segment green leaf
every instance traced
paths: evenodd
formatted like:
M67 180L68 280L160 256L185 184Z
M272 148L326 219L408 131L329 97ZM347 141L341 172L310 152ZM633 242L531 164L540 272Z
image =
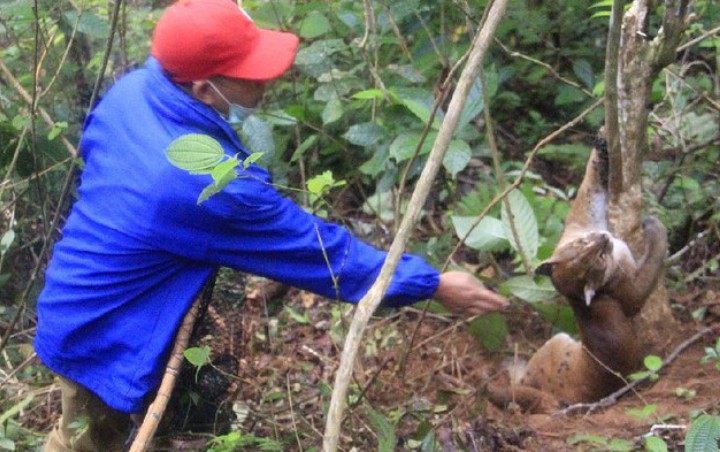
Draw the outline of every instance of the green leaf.
M515 296L530 303L536 303L549 300L554 297L557 293L549 277L539 277L535 279L525 275L520 275L508 279L501 284L502 290L507 290Z
M4 255L8 250L14 241L16 236L14 230L10 229L3 234L2 238L0 238L0 256Z
M197 201L198 205L210 198L212 196L220 192L222 190L213 182L204 188L200 194Z
M421 120L423 125L429 123L435 98L428 92L418 89L400 89L393 92L399 103L407 108L412 113ZM441 116L441 113L438 111L432 121L432 127L435 129L439 128Z
M309 192L314 195L318 196L322 196L324 193L335 185L335 181L332 173L330 170L326 170L321 174L314 177L307 181L307 187Z
M470 146L465 141L459 140L452 140L450 143L446 153L443 159L443 166L450 174L454 179L458 173L465 169L470 161L472 156L472 152Z
M595 83L594 76L594 72L591 65L589 61L584 59L578 59L573 64L573 71L578 78L582 81L586 88L591 89L594 87Z
M523 194L518 190L512 190L508 195L507 200L511 212L515 229L517 233L520 246L516 242L510 224L510 218L504 204L501 212L505 235L508 239L515 250L519 253L521 247L526 257L531 260L536 257L539 244L539 234L537 222L533 210L531 206Z
M635 417L639 419L647 419L655 413L657 409L657 404L647 404L640 408L627 408L625 411L627 415Z
M23 410L32 402L34 398L34 394L28 394L24 399L13 406L0 415L0 425L4 425L7 421L19 413Z
M219 164L212 169L211 174L212 177L216 186L220 189L224 188L228 183L237 177L235 169L240 163L236 158L230 158Z
M507 334L507 325L504 316L496 311L477 318L469 324L469 332L478 342L484 348L489 351L497 351L504 345Z
M295 162L303 156L305 152L314 146L318 139L318 135L310 135L302 142L294 152L289 162Z
M285 306L285 310L294 321L300 324L309 324L310 322L309 317L308 319L307 314L303 313L302 314L297 311L289 306Z
M259 152L264 154L264 157L270 158L274 155L275 149L275 143L272 128L268 122L262 119L257 115L252 115L243 122L242 127L242 138L247 150L253 153Z
M719 450L718 443L720 440L720 416L715 416L704 414L697 417L692 423L685 437L685 450L689 452L716 452Z
M372 157L361 165L359 169L364 174L374 177L387 170L389 165L394 165L390 160L389 150L388 147L384 146L372 153Z
M316 38L325 34L332 29L329 20L321 13L314 11L306 16L300 23L298 27L298 33L302 38L309 39Z
M0 288L2 288L9 280L11 276L11 274L9 273L3 273L5 274L0 274Z
M15 442L11 440L12 439L2 437L1 439L0 437L0 449L8 450L12 451L16 450Z
M342 117L343 113L343 108L342 104L340 100L337 96L335 96L327 102L323 110L322 114L323 126L334 122L338 120Z
M650 452L667 452L668 448L666 442L661 438L654 436L650 436L646 438L646 450Z
M414 131L402 133L395 138L389 147L390 156L398 162L403 162L413 157L419 145L422 134L423 133ZM429 132L418 154L419 155L424 155L430 152L431 149L436 136L436 132Z
M243 160L243 168L246 169L252 164L256 163L258 161L264 156L264 152L253 152Z
M383 415L379 412L371 408L368 409L369 420L377 436L378 442L378 452L394 452L398 441L395 431L395 426Z
M585 433L578 433L571 436L565 442L569 445L576 445L585 442L589 442L601 445L608 445L608 439L604 437L598 435L594 435Z
M364 147L369 147L374 145L383 138L385 137L385 130L380 126L373 122L366 122L351 126L342 137L352 144Z
M465 242L466 245L474 249L484 251L496 251L508 247L508 242L503 225L501 221L491 217L484 217L476 227L469 234ZM465 237L476 219L475 217L453 216L451 218L456 234L459 238Z
M77 29L79 33L83 33L94 39L104 39L107 37L109 29L108 22L105 18L101 17L87 9L84 9L80 18ZM65 18L69 23L74 25L77 20L77 12L74 8L64 13Z
M663 365L663 361L660 357L653 355L649 355L644 358L644 364L647 369L655 372L661 369Z
M58 136L65 130L68 128L68 123L65 121L55 122L47 136L49 141L53 140Z
M201 347L192 347L188 348L184 351L184 355L190 364L198 368L203 366L209 363L210 361L211 348L207 345Z
M482 112L484 105L484 101L482 91L482 87L479 76L477 77L470 89L458 122L457 129L459 130L466 125Z
M554 105L558 107L563 107L583 102L587 99L587 96L579 89L573 86L565 85L560 85L557 90L558 93L555 98Z
M208 135L200 134L187 134L178 138L171 143L166 150L166 156L173 166L193 172L208 172L219 163L225 155L222 147L218 141Z
M362 100L383 99L384 95L383 91L379 89L367 89L354 94L352 97L354 99Z

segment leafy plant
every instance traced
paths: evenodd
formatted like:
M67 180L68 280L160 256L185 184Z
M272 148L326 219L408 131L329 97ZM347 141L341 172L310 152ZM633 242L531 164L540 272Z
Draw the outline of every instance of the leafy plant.
M685 437L685 450L689 452L710 452L719 450L720 442L720 416L716 416L704 414L694 419Z
M632 442L625 439L617 438L606 438L602 436L583 433L579 433L569 437L566 441L566 443L571 446L575 446L584 443L588 443L594 446L594 449L607 451L622 452L628 452L633 450Z
M715 367L720 370L720 336L716 341L714 347L704 347L705 355L701 358L701 363L706 363L714 361Z
M631 380L639 380L647 378L651 381L656 381L659 377L658 373L663 366L663 362L661 358L657 356L653 355L648 355L643 359L643 363L646 369L633 373L629 376Z
M231 432L231 433L214 437L208 444L208 452L229 452L245 450L254 450L275 452L276 451L280 452L285 450L284 445L277 441L270 439L257 437L251 434L245 434L238 432Z

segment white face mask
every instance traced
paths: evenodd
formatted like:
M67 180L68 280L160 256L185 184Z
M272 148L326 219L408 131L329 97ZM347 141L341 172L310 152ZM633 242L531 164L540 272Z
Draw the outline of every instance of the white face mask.
M243 107L245 106L230 102L210 80L206 81L228 105L228 112L227 116L221 115L231 125L240 125L250 116L255 112L255 108Z

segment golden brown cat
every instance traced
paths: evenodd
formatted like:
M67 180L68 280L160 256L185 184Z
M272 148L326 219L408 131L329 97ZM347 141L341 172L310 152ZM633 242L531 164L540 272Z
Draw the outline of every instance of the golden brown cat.
M545 412L559 404L596 401L623 385L618 375L625 376L636 369L641 359L641 348L630 318L639 312L661 274L667 245L667 232L661 222L652 216L644 220L644 254L636 261L625 242L613 236L609 231L606 210L607 201L608 163L606 142L598 137L587 165L585 176L567 217L563 234L552 256L538 267L537 273L549 275L556 289L565 296L574 312L580 332L580 342L563 333L555 335L540 348L514 379L509 397L526 409L536 407Z

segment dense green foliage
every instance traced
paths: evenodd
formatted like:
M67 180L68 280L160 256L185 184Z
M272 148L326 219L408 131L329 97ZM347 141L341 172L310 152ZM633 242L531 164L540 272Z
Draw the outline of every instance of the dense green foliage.
M374 16L369 20L360 1L248 0L243 3L260 25L292 30L303 38L293 71L272 86L261 112L243 124L244 143L274 172L277 184L298 200L335 221L341 221L375 244L385 244L402 211L434 140L458 71L454 71L481 20L485 2L409 0L371 2ZM602 96L607 2L512 1L484 67L484 83L476 82L447 155L412 249L440 267L449 258L470 268L494 268L489 282L521 300L531 303L559 328L572 329L571 313L551 301L555 293L547 280L532 278L526 271L550 253L562 229L562 221L603 114L597 107L576 127L541 149L518 188L508 196L514 220L498 205L471 231L475 219L499 192L498 187L517 176L532 148L543 138L582 113ZM113 3L101 1L0 0L0 313L3 358L0 378L40 386L51 378L41 367L22 365L32 352L33 308L52 243L74 194L63 192L72 165L83 165L70 151L77 144L97 79L100 96L114 81L146 59L153 25L166 2L139 0L122 3L116 29L111 22ZM674 283L685 284L717 274L717 236L720 217L719 142L720 90L720 38L716 28L720 7L715 0L694 1L696 19L683 42L703 38L678 52L677 62L661 73L653 88L645 185L647 205L671 230ZM506 327L500 315L470 327L487 349L501 349ZM0 386L0 412L15 413L20 404L31 402ZM14 441L33 443L32 435L17 434L15 426L0 434L0 449ZM500 146L500 156L488 145L487 118L491 116ZM307 189L306 181L323 174L331 191ZM105 51L111 29L115 35L107 60ZM368 221L386 224L387 228L362 228ZM382 413L373 413L370 423L383 424ZM451 255L458 238L465 238L465 245Z

